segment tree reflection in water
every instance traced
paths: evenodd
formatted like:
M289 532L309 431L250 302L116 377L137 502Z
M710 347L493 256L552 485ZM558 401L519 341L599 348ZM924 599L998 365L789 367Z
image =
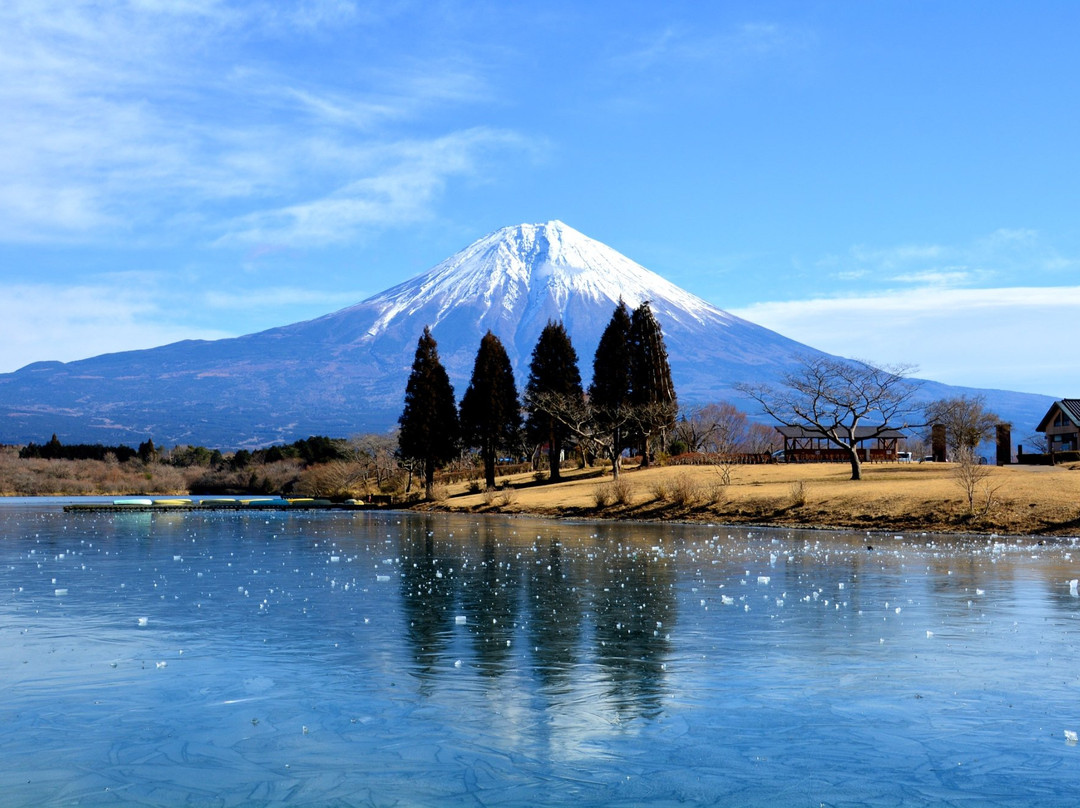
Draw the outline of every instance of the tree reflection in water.
M529 623L529 642L535 658L536 673L544 686L555 692L566 692L572 684L572 675L579 661L583 616L583 603L578 572L572 556L566 559L562 542L555 538L549 538L537 552L534 563L529 567L526 582L527 601L531 616Z
M605 527L599 535L584 535L580 529L556 529L528 543L514 536L507 523L488 519L475 523L469 536L450 536L435 518L405 521L401 551L403 611L417 677L435 679L453 668L448 655L456 632L467 637L473 654L466 665L484 677L501 677L511 670L536 677L550 695L567 695L586 682L599 682L620 715L655 715L661 708L666 659L671 650L668 637L676 617L674 574L660 550L635 543L627 525ZM591 579L581 572L593 570Z
M667 637L675 618L674 577L663 559L620 547L620 551L610 555L604 586L595 595L597 661L607 671L611 696L620 712L648 715L658 714L662 708L661 699L665 660L671 650Z
M455 597L453 581L445 571L446 549L437 545L435 520L429 517L424 519L405 520L401 526L401 593L408 640L412 648L417 674L422 677L432 676L449 642L454 619L453 608Z
M461 605L463 613L466 617L479 671L488 676L497 676L504 673L511 660L512 648L515 637L521 590L521 576L513 561L513 554L505 541L500 543L497 534L500 530L505 534L505 527L498 523L493 524L485 521L478 526L476 542L480 547L479 555L473 552L462 572Z

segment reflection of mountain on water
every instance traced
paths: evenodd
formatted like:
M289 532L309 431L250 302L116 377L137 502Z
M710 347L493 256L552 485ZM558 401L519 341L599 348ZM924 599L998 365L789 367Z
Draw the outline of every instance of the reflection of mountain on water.
M593 690L599 683L620 713L650 715L660 710L666 657L670 652L668 634L676 614L673 573L663 559L629 550L615 534L599 545L607 563L596 564L594 536L587 550L572 533L565 542L557 535L537 536L531 546L507 540L507 525L485 519L475 524L470 536L440 537L435 519L405 520L401 548L401 594L415 674L433 682L455 668L451 656L468 646L472 656L460 663L486 677L500 677L511 671L534 675L550 695L568 696L580 688ZM575 564L579 558L593 574L589 577ZM469 645L459 647L454 638L467 639Z

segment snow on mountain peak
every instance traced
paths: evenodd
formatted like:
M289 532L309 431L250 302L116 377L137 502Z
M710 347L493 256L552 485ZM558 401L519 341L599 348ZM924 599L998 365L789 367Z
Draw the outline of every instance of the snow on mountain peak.
M541 224L521 224L501 229L481 238L428 271L364 302L378 306L380 314L368 334L372 337L385 330L396 317L423 311L433 329L447 314L465 306L481 308L476 317L489 328L494 321L530 319L529 314L557 315L571 298L583 298L614 306L621 297L632 308L649 299L657 315L713 323L729 320L730 316L645 268L606 245L592 239L560 221L554 220Z

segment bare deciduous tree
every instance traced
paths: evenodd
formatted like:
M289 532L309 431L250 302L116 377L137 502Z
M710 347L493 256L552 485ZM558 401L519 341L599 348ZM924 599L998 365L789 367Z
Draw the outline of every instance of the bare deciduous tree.
M876 438L892 430L906 428L914 409L913 399L918 387L907 377L914 367L907 365L879 366L860 360L850 360L826 356L803 356L797 370L784 376L784 386L758 385L738 385L737 389L757 401L765 412L784 425L808 429L843 450L850 461L853 481L862 478L856 431L860 426L869 427L868 433L858 436L863 440Z
M603 419L598 419L586 400L577 396L548 392L534 393L530 400L532 406L560 425L575 438L584 451L612 459L613 478L619 478L621 466L621 437L628 426L634 423L636 409L628 404L604 408Z
M972 447L962 446L955 450L953 457L952 474L954 480L964 493L967 502L969 515L980 518L987 515L996 501L996 495L1003 483L994 484L990 479L994 468L987 465L983 459L978 457Z
M985 409L985 398L980 395L970 397L962 396L934 401L926 406L924 415L926 424L941 424L945 426L947 443L951 455L956 456L963 449L969 449L973 452L984 441L991 437L1001 420L997 415Z

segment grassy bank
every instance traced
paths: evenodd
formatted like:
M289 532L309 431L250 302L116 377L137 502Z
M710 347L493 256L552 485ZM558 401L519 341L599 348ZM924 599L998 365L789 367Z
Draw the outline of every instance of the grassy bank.
M566 472L567 480L556 484L537 483L530 474L505 479L506 486L496 492L470 493L465 485L450 486L436 504L417 507L473 513L502 513L585 518L683 521L846 528L886 531L960 532L1058 536L1080 535L1080 466L986 468L987 477L976 486L973 514L965 490L958 482L953 464L867 464L862 481L850 481L850 467L838 464L739 466L731 470L730 481L726 486L714 467L665 467L625 470L618 484L612 484L610 473L598 478L594 471Z

